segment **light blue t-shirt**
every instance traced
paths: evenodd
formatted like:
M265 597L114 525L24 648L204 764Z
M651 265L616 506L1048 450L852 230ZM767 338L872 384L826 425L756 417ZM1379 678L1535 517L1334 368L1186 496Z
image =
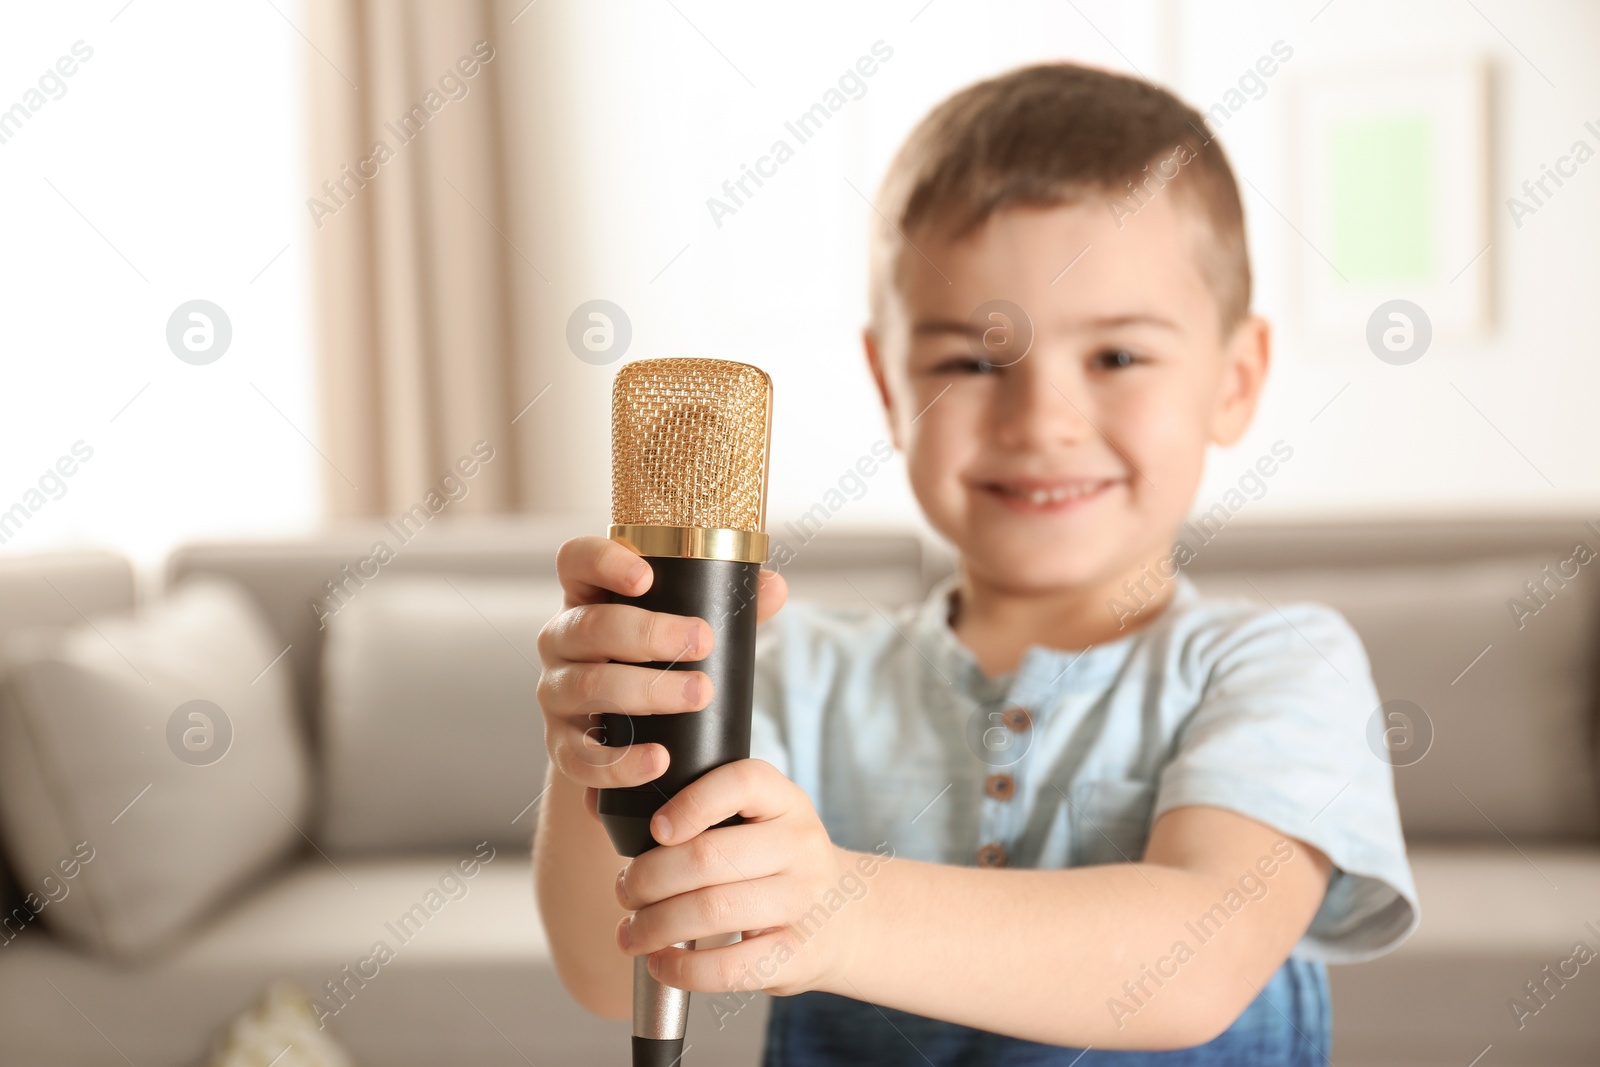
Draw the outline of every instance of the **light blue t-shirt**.
M1199 803L1237 811L1323 851L1334 864L1325 899L1287 965L1234 1029L1255 1025L1320 1029L1326 1045L1325 963L1364 960L1398 945L1417 925L1420 910L1402 839L1390 765L1367 744L1367 722L1380 703L1361 640L1339 612L1313 601L1270 605L1204 596L1181 571L1172 598L1153 620L1120 638L1077 651L1030 646L1014 672L989 679L947 624L956 577L943 579L922 603L887 611L865 603L856 611L792 602L759 629L751 755L770 761L808 794L836 845L939 863L1052 869L1141 859L1151 822L1169 808ZM865 1006L818 992L774 999L767 1063L900 1062L887 1046L873 1052L854 1039L848 1060L803 1051L795 1035L817 1034ZM1055 1063L1046 1047L866 1005L876 1016L924 1025L925 1039L993 1063ZM1288 1003L1305 1006L1298 1020L1265 999L1281 985ZM1259 874L1229 903L1247 907L1263 878ZM1153 1053L1150 1062L1211 1062ZM932 1059L921 1045L907 1063Z

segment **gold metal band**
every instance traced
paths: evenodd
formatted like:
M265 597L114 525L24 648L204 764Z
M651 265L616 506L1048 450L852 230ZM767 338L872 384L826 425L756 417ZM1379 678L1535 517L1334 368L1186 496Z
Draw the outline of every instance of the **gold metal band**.
M607 532L609 538L627 545L642 556L714 559L741 562L764 563L768 560L769 538L765 532L710 528L612 524Z

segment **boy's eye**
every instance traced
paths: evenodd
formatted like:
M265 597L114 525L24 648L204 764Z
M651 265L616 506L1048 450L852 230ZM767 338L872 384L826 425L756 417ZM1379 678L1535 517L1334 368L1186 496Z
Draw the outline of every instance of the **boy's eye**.
M1124 368L1144 361L1143 357L1125 349L1109 349L1099 353L1095 358L1100 365L1112 368Z
M930 369L933 374L974 374L981 375L993 373L996 368L990 361L967 356L954 356L935 363Z

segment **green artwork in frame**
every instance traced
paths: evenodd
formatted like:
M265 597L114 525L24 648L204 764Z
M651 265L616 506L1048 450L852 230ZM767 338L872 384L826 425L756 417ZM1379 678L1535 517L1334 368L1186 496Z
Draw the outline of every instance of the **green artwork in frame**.
M1432 261L1438 236L1433 232L1432 209L1436 194L1432 164L1435 149L1432 122L1423 115L1397 115L1336 122L1329 131L1330 190L1335 258L1339 270L1352 282L1426 280L1439 266Z

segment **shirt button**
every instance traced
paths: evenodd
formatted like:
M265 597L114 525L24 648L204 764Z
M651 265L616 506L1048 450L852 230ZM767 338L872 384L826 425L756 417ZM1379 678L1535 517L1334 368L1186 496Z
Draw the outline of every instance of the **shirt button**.
M1005 801L1011 799L1015 792L1015 781L1012 775L1005 773L997 773L987 777L985 781L985 794L994 799Z
M1008 729L1016 733L1026 732L1031 726L1031 716L1027 709L1019 706L1012 706L1005 710L1001 720Z
M988 843L979 848L977 852L977 861L980 866L993 867L1004 866L1007 858L1004 846L999 843Z

